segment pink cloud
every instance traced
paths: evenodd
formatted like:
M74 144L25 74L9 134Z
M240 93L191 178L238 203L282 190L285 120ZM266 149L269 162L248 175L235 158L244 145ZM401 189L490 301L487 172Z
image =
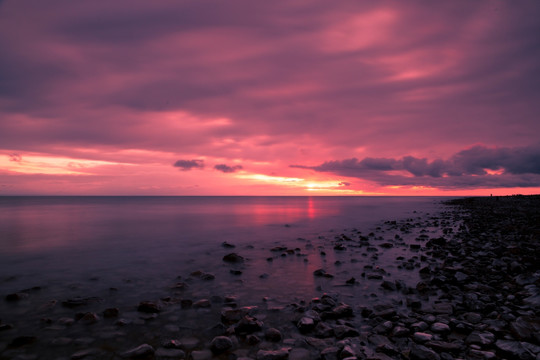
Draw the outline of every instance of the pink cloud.
M540 66L538 37L540 6L466 1L423 4L345 2L335 5L323 1L255 4L248 1L190 3L108 2L100 1L78 4L33 1L29 3L3 2L0 29L0 76L0 149L5 153L39 152L44 155L129 163L143 167L157 164L174 172L170 165L179 159L204 159L211 166L244 163L244 170L266 175L297 176L303 171L289 168L289 164L319 164L325 159L369 158L403 160L406 155L414 157L410 170L433 166L432 159L447 159L476 142L499 148L536 145L540 125L537 120ZM204 172L176 172L185 177ZM530 179L523 183L528 187L535 182ZM230 176L229 181L243 181Z

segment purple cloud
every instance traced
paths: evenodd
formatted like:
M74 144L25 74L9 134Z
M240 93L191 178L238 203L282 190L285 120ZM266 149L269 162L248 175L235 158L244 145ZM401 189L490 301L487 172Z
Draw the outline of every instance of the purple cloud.
M219 171L226 173L232 173L243 168L241 165L229 166L225 164L217 164L219 165L215 165L214 168Z
M291 167L309 169L319 172L326 172L373 181L381 185L390 185L429 186L445 188L527 187L535 187L540 186L540 144L532 146L508 148L490 148L479 145L459 152L447 160L439 159L429 161L425 158L418 158L411 156L406 156L400 159L384 158L367 158L360 160L354 158L342 160L328 161L316 166L291 165Z
M175 162L173 166L179 168L183 171L188 171L194 169L200 169L204 168L204 161L202 160L179 160Z

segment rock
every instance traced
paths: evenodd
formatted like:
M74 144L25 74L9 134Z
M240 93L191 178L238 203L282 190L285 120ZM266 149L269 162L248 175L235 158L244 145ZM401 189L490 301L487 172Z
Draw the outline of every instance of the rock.
M538 335L540 332L540 319L535 317L527 316L519 316L515 321L510 323L510 329L512 333L517 339L524 340L533 340L540 341L540 335ZM538 338L534 339L536 335Z
M255 345L260 343L261 341L261 340L258 336L251 334L246 336L246 342L250 345Z
M210 273L203 273L200 277L201 279L206 281L213 280L215 279L215 275Z
M123 352L120 356L124 358L136 358L150 356L154 354L155 352L154 348L148 344L143 344L127 351Z
M206 299L202 299L193 303L193 307L196 308L209 308L211 307L211 303L210 300Z
M79 321L81 323L89 325L97 323L99 320L99 318L96 313L90 312L88 312L84 314Z
M482 318L482 317L480 314L472 312L470 312L463 315L466 321L472 324L477 324L481 322Z
M92 348L90 349L86 349L75 352L71 357L72 360L77 360L92 356L94 356L98 355L100 351L97 349Z
M37 341L37 338L34 336L18 336L9 343L8 347L11 348L16 348L31 344Z
M313 318L303 316L299 321L298 321L296 325L300 332L302 333L306 333L312 331L315 327L315 322Z
M469 334L469 336L464 340L468 344L475 344L483 346L486 346L491 344L495 342L495 335L490 332L486 332L474 331Z
M419 345L412 343L410 345L410 359L413 360L440 360L440 356L437 353L430 349L422 345Z
M236 253L229 253L223 257L223 261L233 263L240 263L244 262L244 258Z
M524 359L522 360L531 359L535 358L522 346L520 342L516 341L508 340L497 340L495 343L495 347L503 353L508 356L518 359Z
M225 248L235 248L235 245L229 243L225 241L224 243L223 241L221 245Z
M353 348L349 345L345 345L341 351L340 356L341 359L351 358L351 357L356 359L357 354L356 353Z
M175 359L184 359L186 355L184 351L180 349L170 348L165 348L161 347L163 348L158 348L155 352L155 357L158 359L168 358Z
M332 327L327 324L323 322L319 322L316 326L314 332L315 337L324 338L332 337L334 334L334 330Z
M104 301L100 298L96 297L83 298L77 297L78 298L69 299L65 301L62 302L62 306L69 308L73 308L83 306L90 305L88 304Z
M351 327L344 325L335 325L333 329L336 338L341 339L348 337L352 337L359 336L359 332L355 329Z
M321 314L321 318L324 319L338 319L352 317L354 316L354 313L352 307L346 304L340 304L330 311L325 311Z
M411 329L416 332L417 331L421 332L425 331L429 329L429 325L425 322L424 321L421 321L419 322L414 323L411 325Z
M312 357L310 352L306 349L302 348L293 348L289 353L289 355L288 360L311 360Z
M418 343L424 343L433 339L433 335L431 334L420 332L415 332L413 335L413 340Z
M407 328L400 326L396 326L392 331L392 333L391 333L393 337L406 337L410 334L410 330Z
M263 325L262 321L260 321L255 318L248 315L246 315L239 321L235 327L235 330L236 334L250 334L261 330Z
M18 293L14 293L6 295L5 300L9 302L14 302L19 301L25 299L29 297L29 294L24 292L20 292Z
M333 278L334 277L333 275L328 273L323 269L318 269L313 272L314 276L319 277Z
M281 332L277 329L273 328L268 328L270 329L266 330L265 335L266 340L274 342L278 342L281 341L282 337L282 336Z
M397 289L396 283L386 280L382 282L380 286L382 288L391 291L396 291Z
M191 352L190 357L191 360L208 360L212 359L213 355L211 351L209 350L195 350Z
M459 343L447 342L435 340L431 341L429 341L424 345L438 352L439 353L443 352L454 353L460 353L462 349L462 347Z
M450 327L446 324L440 322L436 322L431 325L431 331L435 333L442 334L447 334L451 332L451 331Z
M328 347L322 350L320 354L321 359L324 360L337 360L339 359L338 355L340 351L341 350L337 347L331 346L333 347Z
M137 311L145 313L158 313L161 311L161 307L158 303L150 301L144 301L140 302L137 308Z
M211 348L212 352L216 354L220 354L232 348L233 346L232 340L228 337L224 336L216 336L211 342Z
M497 358L496 354L494 352L488 351L483 351L474 349L470 349L469 352L470 357L476 359L492 360Z
M119 309L117 308L109 308L103 311L103 315L105 318L109 318L118 317L119 313Z
M287 359L289 354L287 350L285 349L281 349L277 350L260 350L258 351L256 356L257 360L283 360Z
M167 340L162 343L162 345L164 348L171 349L179 349L183 348L183 344L180 340L174 339L170 339L172 340Z

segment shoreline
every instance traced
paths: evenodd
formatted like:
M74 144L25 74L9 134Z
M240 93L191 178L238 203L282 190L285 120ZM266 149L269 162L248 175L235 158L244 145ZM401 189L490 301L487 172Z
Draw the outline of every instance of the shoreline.
M0 359L93 359L147 358L152 359L288 359L441 359L464 358L493 359L512 358L533 359L540 354L539 320L540 291L539 253L537 249L540 196L514 196L458 199L447 202L446 210L436 216L426 215L421 218L387 221L370 234L352 230L321 240L325 244L322 249L308 242L303 249L285 246L268 249L268 257L257 261L270 261L277 265L286 258L301 262L309 244L320 253L357 254L370 259L374 265L387 254L402 251L405 256L397 256L389 267L366 265L355 273L332 273L341 266L337 262L313 271L312 276L322 296L311 299L291 299L287 305L275 304L270 296L255 304L247 303L234 295L220 294L201 299L189 289L191 283L212 282L216 276L202 271L184 275L159 299L142 299L130 309L105 306L105 299L86 297L53 300L39 312L43 316L21 330L19 325L0 319ZM236 272L239 282L243 271L249 271L249 250L225 243L222 250L239 255L222 259L231 273ZM33 294L47 289L32 288L9 294L1 294L14 310L21 309ZM377 284L380 290L364 295L372 300L367 304L357 304L348 294L351 289L362 289L365 284ZM111 289L110 298L119 297L117 290ZM406 283L419 276L417 284Z

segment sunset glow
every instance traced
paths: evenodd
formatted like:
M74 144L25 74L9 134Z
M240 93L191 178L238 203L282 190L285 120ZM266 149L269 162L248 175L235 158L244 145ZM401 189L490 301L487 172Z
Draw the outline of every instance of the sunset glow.
M98 1L86 2L0 1L0 195L491 195L540 193L540 84L537 80L540 73L540 4L532 3L515 4L500 1L414 2L272 2L253 2L245 0L197 2Z

